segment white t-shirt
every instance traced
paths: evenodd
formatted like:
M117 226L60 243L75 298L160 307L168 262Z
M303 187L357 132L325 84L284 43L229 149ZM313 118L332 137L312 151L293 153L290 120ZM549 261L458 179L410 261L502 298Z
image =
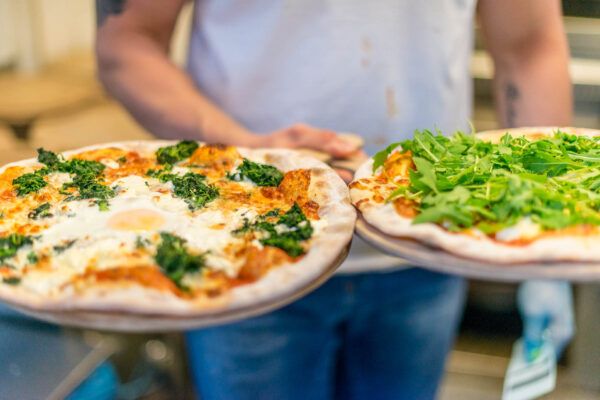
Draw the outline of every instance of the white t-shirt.
M392 142L410 137L415 129L439 129L446 132L467 128L471 110L471 82L469 64L472 49L475 0L197 0L190 43L188 71L202 92L243 125L256 132L268 132L300 122L341 132L354 132L364 137L368 154L376 152ZM355 238L351 255L342 268L342 272L374 270L398 266L398 260L382 254Z

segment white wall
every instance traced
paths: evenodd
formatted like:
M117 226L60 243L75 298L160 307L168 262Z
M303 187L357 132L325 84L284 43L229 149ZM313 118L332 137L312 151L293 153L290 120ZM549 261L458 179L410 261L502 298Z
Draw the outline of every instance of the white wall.
M16 46L16 34L14 21L13 17L15 13L14 8L14 0L0 0L0 66L7 65L14 61L17 49Z
M94 40L95 22L95 6L93 0L35 0L31 3L35 9L35 13L39 27L37 40L39 40L43 62L50 62L72 51L90 49Z
M95 0L0 0L0 65L16 64L18 70L24 72L35 72L47 64L75 51L92 51L95 34ZM179 65L184 62L187 51L187 43L192 11L192 6L188 5L184 10L176 28L172 49L172 57Z

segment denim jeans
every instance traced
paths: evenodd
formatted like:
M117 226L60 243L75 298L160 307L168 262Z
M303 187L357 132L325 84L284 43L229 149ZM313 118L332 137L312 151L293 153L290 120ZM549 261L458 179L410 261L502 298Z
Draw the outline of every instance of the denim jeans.
M370 273L335 276L310 295L278 311L225 326L188 332L187 343L193 379L200 397L204 400L223 399L291 399L434 399L443 373L446 356L452 345L463 304L465 283L462 279L415 268L384 273Z

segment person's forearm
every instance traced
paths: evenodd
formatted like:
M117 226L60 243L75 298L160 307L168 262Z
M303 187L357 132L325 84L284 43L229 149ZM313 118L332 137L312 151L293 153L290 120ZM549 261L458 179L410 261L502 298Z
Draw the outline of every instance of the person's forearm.
M160 137L174 139L198 139L211 143L218 143L248 147L269 147L306 148L322 151L338 158L346 158L356 153L359 146L340 137L333 131L300 123L282 127L273 127L273 131L258 135L245 128L202 94L185 72L171 63L168 57L168 50L177 18L187 0L156 1L152 0L97 0L98 26L96 43L99 77L109 93L122 103L135 118L149 131Z
M176 138L199 139L209 142L252 146L256 136L232 119L199 92L189 77L181 70L170 62L161 47L145 36L129 32L121 34L113 40L103 40L98 42L97 48L100 79L109 93L122 102L139 123L155 135L165 138Z
M525 51L496 64L496 72L494 81L497 110L500 123L504 127L535 126L565 126L571 124L573 111L572 88L568 70L568 54L565 45L539 47L530 52Z

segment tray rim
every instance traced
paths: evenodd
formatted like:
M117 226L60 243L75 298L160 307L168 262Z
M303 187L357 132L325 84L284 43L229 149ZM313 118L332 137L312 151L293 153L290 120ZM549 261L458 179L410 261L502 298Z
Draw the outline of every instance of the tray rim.
M455 255L437 247L430 246L413 239L405 237L395 237L384 233L369 224L359 211L356 223L355 232L364 240L386 254L401 258L411 265L442 273L462 276L466 278L490 281L507 282L519 282L532 279L549 280L565 280L582 283L600 282L600 263L588 262L557 262L535 263L494 264Z

